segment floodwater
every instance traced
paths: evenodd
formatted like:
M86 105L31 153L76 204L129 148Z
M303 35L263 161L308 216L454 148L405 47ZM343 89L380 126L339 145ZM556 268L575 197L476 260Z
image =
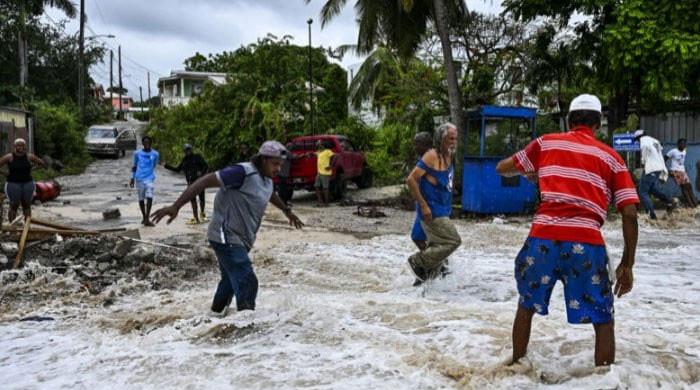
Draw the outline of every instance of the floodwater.
M0 374L4 388L111 388L390 389L515 388L596 389L697 388L700 383L700 240L696 219L688 216L683 224L642 224L633 291L616 302L617 362L611 368L593 369L593 328L589 325L567 325L561 286L554 289L548 317L536 317L527 360L509 368L503 364L511 354L510 331L517 302L512 263L526 236L529 225L523 221L498 224L460 220L456 222L464 244L450 259L451 275L416 289L405 259L414 249L407 235L413 216L408 212L389 210L387 220L365 220L351 214L352 208L333 207L319 211L300 203L297 208L303 219L314 222L304 231L293 231L281 224L281 213L269 211L252 255L261 285L256 312L231 313L221 320L206 315L218 276L215 265L202 265L201 276L180 282L176 288L153 290L124 279L96 297L31 262L27 267L36 277L0 286L0 302L14 298L23 289L63 290L54 298L45 293L41 301L0 313ZM355 229L386 226L371 238L328 230L324 220L344 219ZM622 249L620 222L611 222L604 228L611 259L619 260ZM53 216L62 213L77 221L92 218L70 210L73 204L42 207L38 212ZM166 237L173 230L201 234L203 227L182 227L151 228L145 235ZM80 179L70 179L74 198L90 196L78 189ZM18 321L29 316L50 317L48 321ZM163 183L176 183L176 177L163 178ZM397 234L396 227L405 225L405 234ZM190 217L184 207L179 220ZM136 224L128 215L121 223ZM114 191L123 191L115 179Z

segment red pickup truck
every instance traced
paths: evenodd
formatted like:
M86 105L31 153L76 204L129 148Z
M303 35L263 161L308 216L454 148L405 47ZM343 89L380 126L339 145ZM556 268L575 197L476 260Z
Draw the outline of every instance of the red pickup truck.
M335 199L341 199L344 195L349 181L354 182L358 188L366 188L372 186L372 172L368 166L363 153L355 150L352 144L347 137L340 135L318 135L316 136L305 136L294 138L288 146L292 155L297 157L292 159L290 173L287 184L287 193L279 195L284 199L290 199L294 190L306 189L314 192L314 185L317 173L317 159L314 153L317 151L317 145L319 141L332 145L331 149L335 154L332 160L333 176L331 183L331 196Z

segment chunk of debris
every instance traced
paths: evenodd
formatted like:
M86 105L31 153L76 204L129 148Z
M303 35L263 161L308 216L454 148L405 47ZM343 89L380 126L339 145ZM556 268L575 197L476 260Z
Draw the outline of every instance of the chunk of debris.
M111 208L113 209L108 209L104 211L103 211L102 215L105 220L116 219L120 218L121 216L120 210L117 208Z
M111 256L117 259L121 259L125 257L131 250L133 246L134 242L131 240L122 240L116 244L114 248L111 253Z
M5 255L10 256L14 256L17 254L18 248L18 244L14 242L2 242L4 243L0 243L0 249Z
M355 212L356 215L368 218L383 218L387 216L384 212L380 210L375 206L366 207L364 206L358 206L356 213Z

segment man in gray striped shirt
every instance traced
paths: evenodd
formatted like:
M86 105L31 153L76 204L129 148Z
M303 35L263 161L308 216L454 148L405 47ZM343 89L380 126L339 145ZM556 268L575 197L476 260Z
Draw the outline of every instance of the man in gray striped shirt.
M208 229L207 237L216 254L219 261L221 276L213 301L211 309L215 315L224 316L234 296L238 310L254 310L258 287L258 281L249 258L248 253L254 245L255 239L268 203L271 203L283 211L292 226L299 229L304 225L300 220L274 191L272 178L278 174L284 159L288 153L285 147L277 141L266 141L260 148L258 153L252 157L250 162L239 163L204 176L188 187L173 205L156 211L153 216L156 223L168 215L168 224L177 216L179 209L206 188L219 187L214 202L214 211Z

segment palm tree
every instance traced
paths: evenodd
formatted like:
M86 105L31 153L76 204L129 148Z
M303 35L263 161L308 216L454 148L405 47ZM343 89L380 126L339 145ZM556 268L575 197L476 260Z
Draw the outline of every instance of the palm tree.
M28 75L27 50L28 48L26 33L26 28L27 18L31 16L38 16L43 14L47 6L59 9L65 13L69 18L74 18L77 13L77 7L69 0L10 0L16 8L18 12L18 51L20 66L20 87L27 85Z
M359 54L368 54L376 47L382 37L386 39L388 46L394 48L400 56L404 58L413 56L424 39L430 23L434 24L438 32L442 45L450 106L450 112L452 119L460 131L465 129L464 122L463 106L458 83L457 71L452 56L452 48L450 38L450 20L466 14L466 7L463 0L356 0L354 5L359 26L357 49ZM348 0L327 0L321 11L322 27L338 15ZM308 4L311 0L305 0Z

